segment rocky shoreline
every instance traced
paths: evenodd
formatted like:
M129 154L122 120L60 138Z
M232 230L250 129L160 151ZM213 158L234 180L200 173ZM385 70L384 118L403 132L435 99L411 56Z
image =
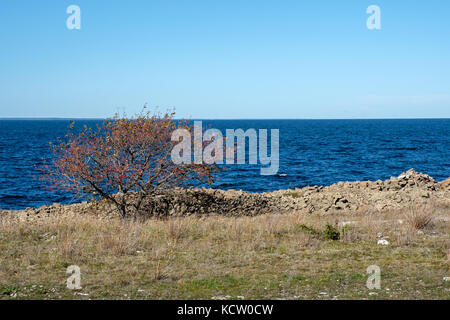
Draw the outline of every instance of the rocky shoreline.
M142 216L155 217L202 215L251 216L268 213L281 213L296 212L306 214L326 214L335 213L344 214L364 212L388 211L423 205L431 202L450 211L450 178L440 182L436 181L428 175L411 169L396 177L392 177L388 180L345 182L340 182L326 187L316 186L261 193L249 193L244 191L211 189L202 188L198 189L174 189L146 200ZM84 202L71 205L64 205L56 204L16 211L10 210L0 210L0 214L14 213L19 218L29 218L71 213L78 214L108 214L104 216L114 216L112 207L103 202Z

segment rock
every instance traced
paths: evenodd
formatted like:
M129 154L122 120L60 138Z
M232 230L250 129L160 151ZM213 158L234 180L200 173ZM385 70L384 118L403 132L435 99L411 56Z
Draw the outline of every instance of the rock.
M439 183L440 188L444 190L450 190L450 178L447 178L447 179Z
M385 181L378 180L374 182L368 181L343 182L324 187L320 186L307 186L303 188L298 188L260 193L251 193L240 190L225 190L206 188L173 188L145 198L139 216L144 217L157 217L203 215L251 216L269 213L284 213L293 212L301 214L312 214L337 213L341 214L368 213L375 211L386 211L407 208L413 205L422 205L430 201L435 202L439 205L450 206L450 178L438 183L430 176L411 169ZM93 213L106 215L110 212L115 212L115 208L105 201L97 201L89 203L85 202L71 205L64 205L56 204L44 206L38 209L30 208L12 213L25 220L36 220L38 216L44 219L49 216L61 214L86 214ZM343 221L341 226L351 225L353 221ZM129 194L130 200L137 194ZM5 214L6 210L0 210L0 214ZM382 234L377 239L385 239ZM399 224L405 223L400 219Z
M389 245L389 241L388 241L384 239L381 239L377 241L377 244L380 245Z
M339 226L344 227L350 225L355 225L359 222L355 221L342 221L344 222L340 222L339 225Z
M88 296L89 294L90 293L76 292L73 294L75 295Z

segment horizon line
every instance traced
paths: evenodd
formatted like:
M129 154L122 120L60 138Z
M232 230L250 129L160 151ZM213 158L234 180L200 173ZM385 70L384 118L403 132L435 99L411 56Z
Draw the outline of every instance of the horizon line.
M413 117L409 118L405 117L389 117L383 118L378 118L176 118L173 120L235 120L233 121L240 120L445 120L450 119L450 117ZM0 120L103 120L112 119L112 117L47 117L0 117Z

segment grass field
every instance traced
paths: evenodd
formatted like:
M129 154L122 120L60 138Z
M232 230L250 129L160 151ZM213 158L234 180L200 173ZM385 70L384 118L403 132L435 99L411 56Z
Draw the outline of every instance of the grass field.
M363 212L351 216L331 214L325 216L292 214L229 218L220 216L175 218L166 220L126 221L101 215L85 215L69 214L51 217L31 217L27 220L19 219L12 213L0 215L0 299L450 299L450 282L443 278L450 276L450 209L428 206L395 212ZM81 290L71 290L66 287L68 265L78 265L81 271ZM366 271L372 264L381 268L381 289L368 289L365 284L369 276ZM383 237L390 245L380 245L376 242ZM332 226L325 233L327 223Z

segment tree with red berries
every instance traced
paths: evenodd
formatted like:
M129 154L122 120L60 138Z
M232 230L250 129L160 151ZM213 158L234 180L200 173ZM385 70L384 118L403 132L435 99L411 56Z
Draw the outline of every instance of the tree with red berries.
M201 164L175 164L171 158L171 152L177 141L172 141L171 136L174 130L180 128L192 130L185 121L174 121L174 113L153 113L147 112L131 118L117 116L111 119L106 120L95 128L86 127L82 130L75 134L72 124L64 142L52 145L53 157L50 163L44 165L43 169L45 178L51 182L53 187L62 188L67 191L87 195L93 198L101 198L105 199L116 207L123 218L133 211L138 213L145 197L155 195L160 191L175 187L182 187L197 182L202 183L206 182L211 183L215 169L213 165Z

